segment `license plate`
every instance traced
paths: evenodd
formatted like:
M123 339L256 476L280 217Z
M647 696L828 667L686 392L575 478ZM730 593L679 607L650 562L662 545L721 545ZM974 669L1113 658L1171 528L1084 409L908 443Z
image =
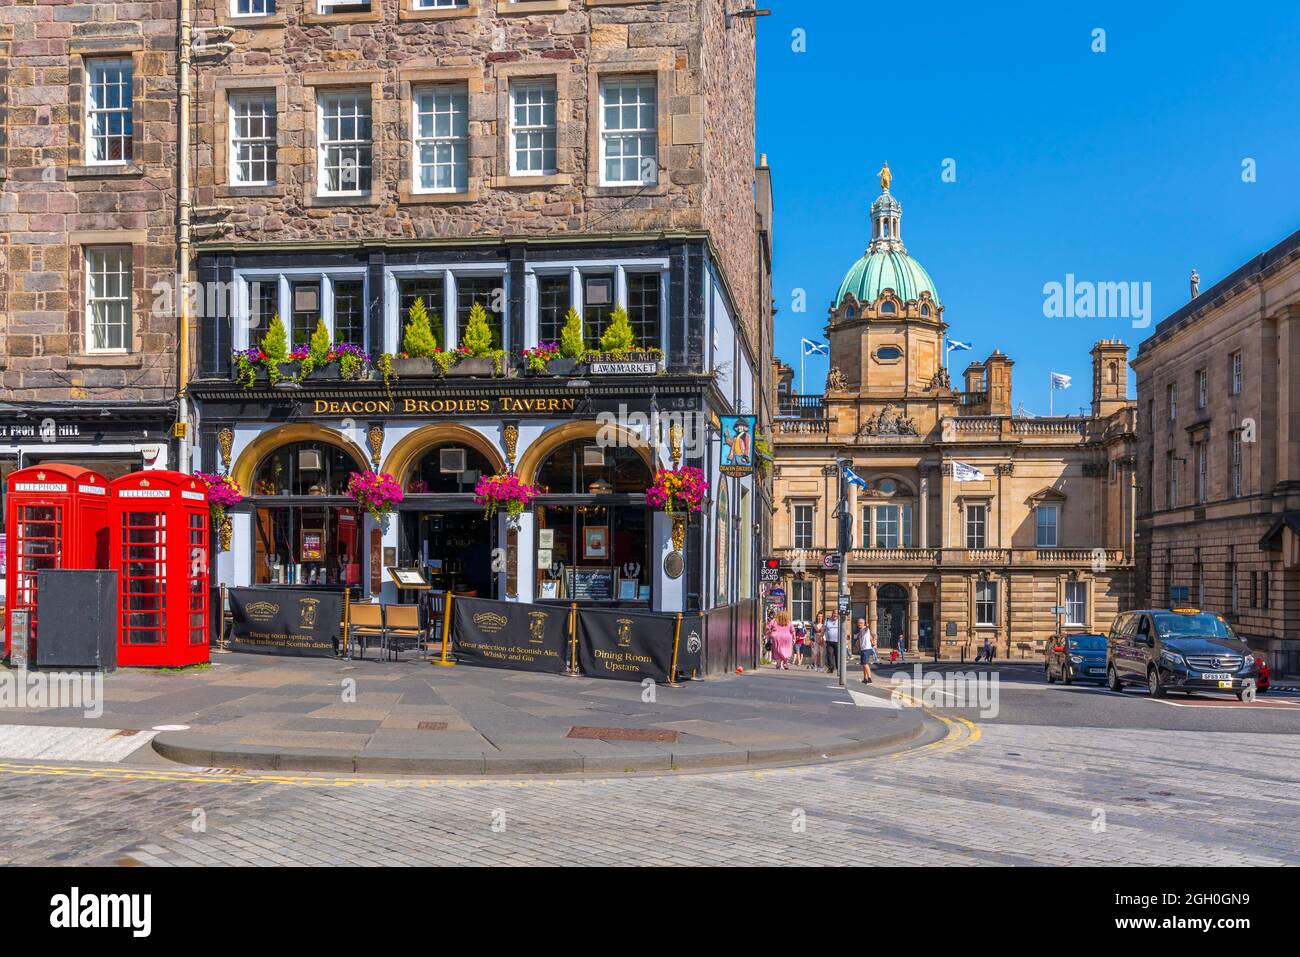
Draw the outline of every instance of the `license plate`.
M1227 681L1232 677L1230 673L1204 673L1201 677L1205 680Z
M1217 682L1220 689L1231 689L1233 686L1233 682L1230 680L1221 680Z
M1089 673L1094 674L1105 674L1106 672L1104 668L1093 668L1089 669Z

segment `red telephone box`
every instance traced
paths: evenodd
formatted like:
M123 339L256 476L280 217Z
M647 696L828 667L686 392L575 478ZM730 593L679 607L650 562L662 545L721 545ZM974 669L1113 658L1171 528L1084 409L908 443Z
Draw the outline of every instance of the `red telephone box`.
M47 569L110 569L108 481L100 474L80 466L51 463L21 469L9 474L6 523L9 537L6 555L6 621L5 656L10 655L11 615L16 608L30 611L30 636L36 637L37 572Z
M118 662L119 666L181 666L209 661L208 564L210 517L206 485L192 476L176 472L157 470L127 474L111 482L112 567L119 572L119 617Z

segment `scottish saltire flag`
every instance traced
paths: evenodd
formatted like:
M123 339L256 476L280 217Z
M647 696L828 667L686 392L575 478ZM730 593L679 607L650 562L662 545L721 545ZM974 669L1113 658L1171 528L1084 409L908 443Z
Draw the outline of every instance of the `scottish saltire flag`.
M805 337L801 338L803 354L804 356L819 355L829 355L828 346L824 343L816 342Z
M1053 389L1068 389L1072 383L1072 377L1068 375L1059 373L1051 372L1051 384Z
M947 351L950 352L956 350L969 350L972 348L972 344L962 342L954 339L947 339Z
M951 462L953 469L953 478L955 482L984 481L985 477L983 472L977 468L961 462L954 460Z
M846 466L844 470L847 482L851 485L856 485L864 489L869 488L869 483L863 479L850 467Z

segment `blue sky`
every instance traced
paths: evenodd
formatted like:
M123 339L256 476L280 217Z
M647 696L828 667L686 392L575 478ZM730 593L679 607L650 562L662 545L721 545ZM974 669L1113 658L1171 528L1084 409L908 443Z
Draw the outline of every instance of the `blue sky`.
M1196 266L1203 290L1300 226L1300 8L1290 5L1159 4L1085 3L980 5L949 3L877 5L850 0L763 0L774 15L759 21L758 147L773 166L776 202L777 353L798 371L800 336L823 339L826 310L844 273L863 252L869 238L869 205L880 192L875 172L886 159L895 175L892 190L903 206L903 242L934 278L953 337L975 344L971 353L954 353L954 371L1000 347L1015 360L1013 402L1038 415L1047 413L1049 370L1073 375L1074 388L1056 394L1056 413L1075 412L1091 400L1089 348L1099 338L1120 337L1135 349L1161 319L1188 300L1188 273ZM1129 318L1045 318L1043 286L1071 274L1084 281L1151 283L1151 329L1136 329ZM807 391L820 391L828 368L824 357L807 359ZM796 289L807 290L807 313L792 312ZM956 182L941 181L944 160L955 160ZM1254 160L1256 182L1243 182L1243 160ZM1092 52L1096 28L1104 29L1106 52ZM794 52L795 30L805 31L807 52Z

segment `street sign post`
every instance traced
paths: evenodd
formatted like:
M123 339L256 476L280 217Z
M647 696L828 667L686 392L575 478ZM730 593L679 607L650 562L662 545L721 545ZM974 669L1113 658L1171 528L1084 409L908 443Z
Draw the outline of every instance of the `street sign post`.
M765 584L770 583L776 583L780 581L780 564L778 559L774 558L765 558L760 571L760 582Z
M842 564L842 556L840 552L828 552L823 559L823 566L828 569L834 569L839 568Z

